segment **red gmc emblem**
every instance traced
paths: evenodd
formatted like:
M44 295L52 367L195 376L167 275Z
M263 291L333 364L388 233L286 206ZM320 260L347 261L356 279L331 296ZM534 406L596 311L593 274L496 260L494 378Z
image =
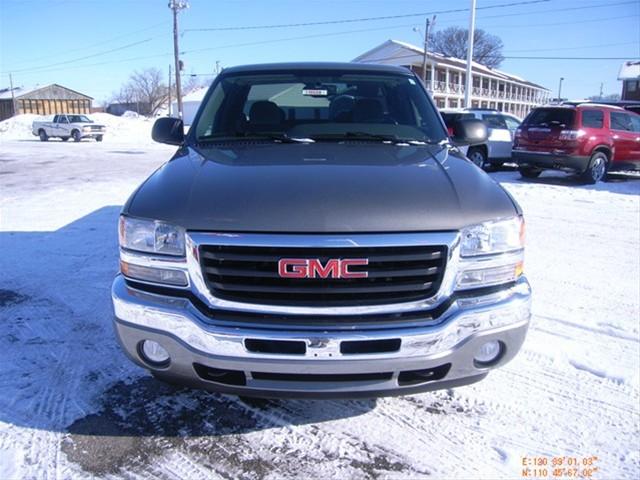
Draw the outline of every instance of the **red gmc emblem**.
M278 272L280 277L287 278L332 278L337 279L342 278L346 279L355 278L368 278L368 272L364 271L353 272L348 269L353 266L357 266L368 265L368 259L329 259L324 265L320 259L283 258L278 261Z

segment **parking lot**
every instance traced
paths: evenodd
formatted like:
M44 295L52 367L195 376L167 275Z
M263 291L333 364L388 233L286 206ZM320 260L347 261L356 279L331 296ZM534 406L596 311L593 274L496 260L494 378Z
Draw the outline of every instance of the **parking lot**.
M545 173L536 181L523 181L510 166L490 174L519 201L527 217L527 272L534 291L533 318L527 341L517 359L476 385L418 395L374 400L314 401L290 400L251 401L161 384L127 360L117 344L111 324L110 284L118 269L117 220L122 203L142 180L171 156L172 148L148 143L120 142L43 143L27 139L2 139L0 146L0 269L0 461L2 478L67 478L71 476L162 478L520 478L526 458L567 456L593 460L595 478L633 478L640 468L640 324L637 316L640 308L640 177L620 175L609 182L587 187L561 173Z

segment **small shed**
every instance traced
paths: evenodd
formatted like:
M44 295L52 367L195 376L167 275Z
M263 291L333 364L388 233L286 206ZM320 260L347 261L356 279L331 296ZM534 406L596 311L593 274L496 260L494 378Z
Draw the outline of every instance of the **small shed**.
M33 114L48 115L62 113L79 113L86 114L91 113L92 102L93 98L89 96L57 84L44 85L32 88L16 87L18 88L0 90L0 121L17 114Z

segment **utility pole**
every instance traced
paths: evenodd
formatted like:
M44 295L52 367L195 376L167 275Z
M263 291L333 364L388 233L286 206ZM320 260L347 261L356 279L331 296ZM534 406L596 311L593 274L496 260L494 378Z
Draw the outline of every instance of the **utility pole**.
M601 82L600 85L599 99L602 100L603 96L603 82Z
M15 96L14 90L13 86L12 75L13 74L9 73L10 86L12 101L12 116L16 115L17 113L16 109Z
M562 87L562 83L564 79L564 77L560 77L559 81L558 96L558 103L560 103L562 102L561 91Z
M476 4L476 0L471 0L470 19L468 37L468 46L466 70L465 94L464 99L464 108L471 108L471 96L473 84L472 77L472 65L474 41L475 24Z
M169 66L168 87L168 116L171 117L172 101L171 88L172 90L172 70L171 72L172 67L170 63Z
M426 86L427 82L427 52L428 44L429 22L429 18L426 18L425 25L424 41L423 48L423 56L422 75L423 81Z
M422 75L423 81L426 87L427 81L427 66L428 50L428 46L430 31L433 27L435 23L436 16L434 15L431 20L428 18L426 18L425 23L424 43L423 48L423 56Z
M176 94L179 118L183 118L183 110L181 90L181 83L180 74L182 69L181 66L181 62L179 59L179 55L178 38L179 34L178 25L178 12L189 7L187 0L170 0L168 6L172 10L173 16L173 31L174 53L175 72L176 90Z

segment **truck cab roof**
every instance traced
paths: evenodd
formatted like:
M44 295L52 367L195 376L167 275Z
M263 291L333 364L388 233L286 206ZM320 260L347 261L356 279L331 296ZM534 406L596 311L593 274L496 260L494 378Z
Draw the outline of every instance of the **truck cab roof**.
M337 62L288 62L286 63L272 63L245 65L225 68L222 74L237 73L262 73L272 71L311 70L315 71L320 70L334 71L371 72L390 73L407 75L412 73L407 68L390 65L371 64L365 63Z

